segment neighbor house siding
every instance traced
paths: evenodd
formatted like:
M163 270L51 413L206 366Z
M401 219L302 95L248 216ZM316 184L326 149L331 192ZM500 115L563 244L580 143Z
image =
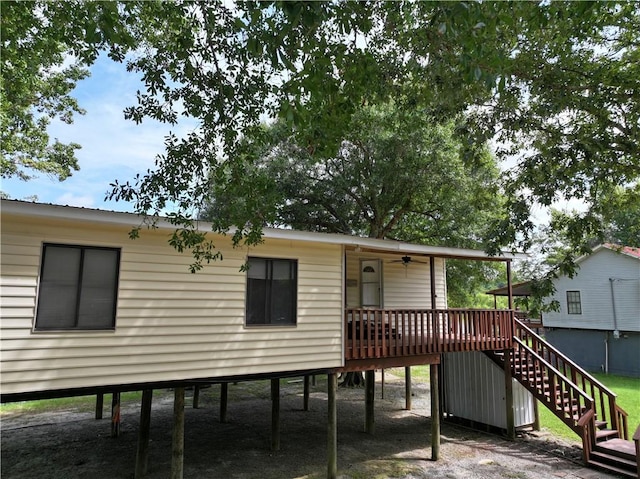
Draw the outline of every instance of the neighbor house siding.
M347 286L347 302L347 306L356 308L361 306L360 289L360 275L359 268L361 260L374 259L380 259L382 268L383 307L389 309L398 308L431 309L429 257L413 258L422 262L413 261L405 267L400 261L400 255L395 255L379 253L362 253L348 252L347 257ZM446 308L445 259L436 257L435 263L437 304L437 308Z
M640 331L640 260L603 248L583 260L574 278L562 277L553 282L557 291L552 298L560 303L560 311L545 313L544 322L545 327L557 327L599 330L614 330L614 317L610 277L613 278L617 329L621 331ZM568 314L566 291L580 291L582 314Z
M635 377L640 377L640 333L626 332L616 338L611 331L581 330L562 328L548 330L545 334L547 340L579 365L588 371L597 372L607 372L613 374Z
M214 237L216 245L223 253L224 260L208 265L196 274L189 273L190 253L180 254L167 244L168 230L144 230L138 240L128 240L128 228L77 221L55 221L2 214L2 249L1 308L2 394L83 387L228 376L338 367L342 364L342 246L298 241L269 239L255 248L232 248L228 238ZM43 242L122 248L115 331L32 332ZM246 328L244 324L246 276L240 269L248 255L298 259L297 325L293 327L270 327Z

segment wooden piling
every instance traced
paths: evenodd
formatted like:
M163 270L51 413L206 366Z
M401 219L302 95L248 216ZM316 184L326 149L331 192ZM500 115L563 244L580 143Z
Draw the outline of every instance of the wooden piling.
M271 451L278 451L280 448L280 381L277 377L276 379L271 379L271 388L272 410L271 442Z
M367 370L365 373L365 433L373 435L375 431L375 414L374 410L375 394L375 370Z
M147 473L148 464L150 429L150 421L152 405L152 398L153 390L143 390L142 397L140 415L140 420L135 468L134 479L142 479Z
M533 430L536 431L540 431L540 424L539 407L538 400L534 396L533 400L534 412L534 417ZM636 457L640 457L640 454L639 456Z
M412 409L412 386L411 371L411 367L405 367L405 409L409 411Z
M336 394L338 386L337 375L336 373L329 373L327 382L328 404L327 446L328 452L327 479L336 479L337 475L337 409Z
M431 438L432 460L437 461L439 458L440 442L440 413L438 372L439 366L438 364L430 364L431 412Z
M103 392L96 395L95 420L99 420L103 418L104 396Z
M200 387L199 385L195 385L193 391L193 402L192 406L194 410L199 408L199 403Z
M174 389L173 433L172 434L172 442L171 479L183 479L184 447L184 406L185 402L184 387L178 387Z
M220 422L223 423L227 422L228 398L228 383L224 382L225 383L221 383L220 402Z
M112 395L112 401L111 424L111 437L115 438L120 436L120 426L121 422L120 413L120 393L115 391Z
M310 378L309 374L304 376L303 397L303 410L308 412L309 408L310 385Z
M515 428L514 397L513 399L513 385L511 369L511 356L512 350L503 350L504 358L505 395L507 437L511 440L515 440L516 435Z

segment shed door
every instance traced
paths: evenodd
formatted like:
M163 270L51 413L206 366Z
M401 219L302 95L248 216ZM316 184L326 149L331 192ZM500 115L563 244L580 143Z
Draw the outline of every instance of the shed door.
M360 266L361 284L361 303L363 307L382 308L381 271L381 262L378 258L373 260L361 260Z

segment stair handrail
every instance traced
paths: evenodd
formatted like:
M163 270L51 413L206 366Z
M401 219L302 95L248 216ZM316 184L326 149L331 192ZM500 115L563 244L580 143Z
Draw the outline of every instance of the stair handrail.
M616 403L615 406L615 411L617 419L618 429L617 429L619 433L621 438L625 440L629 440L628 427L628 416L627 412Z
M588 464L591 453L596 442L595 429L595 411L592 407L583 414L578 421L577 425L582 431L581 435L583 447L583 460L585 464Z
M575 390L579 396L583 398L585 405L585 412L580 415L579 421L588 410L594 410L594 416L595 414L595 400L591 397L577 385L568 378L560 371L521 340L514 336L514 343L517 344L530 354L543 365L557 376L561 377L566 382L568 386ZM516 379L518 379L517 374L515 374ZM520 380L521 384L525 385Z
M579 372L584 376L588 377L594 384L611 395L617 397L617 395L589 373L544 339L525 325L515 317L516 324L524 329L531 335L541 342L545 343L546 347L568 364Z
M628 415L616 402L617 395L594 377L556 348L546 341L516 318L514 318L516 329L520 328L537 341L565 363L582 375L583 378L587 378L589 382L597 388L601 390L608 399L609 416L611 423L611 427L619 432L620 437L628 438L628 431L626 425L626 418ZM516 337L521 336L517 333ZM597 404L594 400L594 405Z
M523 341L516 337L514 337L514 341L524 348L528 352L530 353L544 365L557 375L564 377L567 383L572 387L578 390L581 396L583 396L590 401L596 402L595 400L582 390L582 388L575 384L560 371L556 368L549 362L541 356L534 350L524 343Z
M638 425L638 426L635 433L632 438L635 445L636 455L636 460L638 477L640 478L640 425Z

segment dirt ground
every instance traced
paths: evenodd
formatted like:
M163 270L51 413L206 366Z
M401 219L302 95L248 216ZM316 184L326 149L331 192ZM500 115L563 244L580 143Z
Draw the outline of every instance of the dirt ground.
M616 477L582 467L580 463L580 450L577 445L555 439L544 433L524 434L512 442L498 436L478 432L446 423L442 425L441 460L431 462L428 384L413 384L412 411L404 410L404 380L387 373L383 400L379 382L376 391L376 435L364 434L364 389L338 389L338 476L344 479L392 478L403 479L475 479L534 479L539 478L592 479ZM290 479L313 479L326 477L327 411L326 382L320 379L312 388L309 411L303 411L302 382L294 379L281 381L281 449L276 452L270 450L271 406L268 381L229 385L228 422L219 423L219 385L201 390L199 409L190 408L189 391L185 416L184 478ZM95 420L92 411L73 410L23 415L12 413L1 416L1 478L6 479L88 479L132 478L134 469L140 404L123 404L120 438L110 438L109 398L105 396L104 420ZM173 395L171 391L155 391L151 421L151 439L148 478L154 479L168 478L171 464L172 413Z

